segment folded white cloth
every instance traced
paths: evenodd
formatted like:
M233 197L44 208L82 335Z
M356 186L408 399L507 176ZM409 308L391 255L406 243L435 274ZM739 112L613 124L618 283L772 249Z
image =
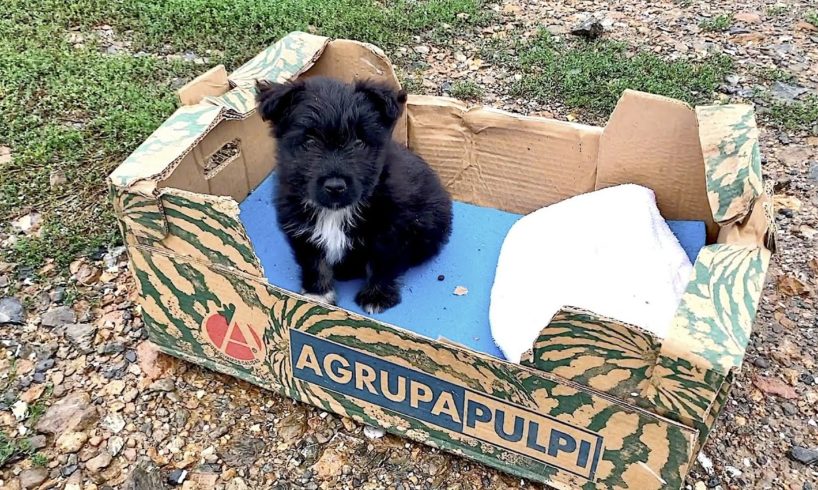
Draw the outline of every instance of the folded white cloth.
M502 245L491 295L489 319L494 341L510 361L519 362L522 354L532 347L538 335L562 306L575 306L644 328L660 338L664 338L692 272L692 266L683 249L660 214L652 190L631 183L608 188L577 196L536 211L520 219L511 229Z

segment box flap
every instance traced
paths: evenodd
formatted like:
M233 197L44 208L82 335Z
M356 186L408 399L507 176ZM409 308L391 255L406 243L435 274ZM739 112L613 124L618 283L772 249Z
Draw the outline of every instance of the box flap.
M733 370L740 367L746 350L770 259L770 252L764 248L718 244L705 247L699 253L692 276L673 320L667 337L663 342L646 397L659 407L692 420L703 420L715 399L723 379Z
M239 205L232 197L193 193L170 188L160 189L160 198L168 225L169 233L162 243L162 247L190 258L257 277L264 277L263 269L239 216Z
M223 108L207 104L197 104L192 106L182 106L165 121L111 174L110 178L114 185L122 187L129 186L138 180L156 178L171 171L173 163L182 159L221 119Z
M256 96L257 92L255 87L243 88L245 87L238 87L220 96L206 96L203 100L208 103L225 108L225 117L229 119L242 119L247 117L256 110Z
M112 186L111 190L114 209L122 225L125 229L126 235L130 234L140 241L148 243L153 243L164 239L169 231L168 224L155 182L151 181L143 181L127 188L119 188Z
M219 96L230 90L230 86L224 65L217 65L189 82L176 92L182 105L191 105L198 104L204 97L211 96Z
M741 220L750 213L756 201L763 192L761 169L761 158L758 140L758 132L752 106L746 105L715 105L697 107L696 112L699 128L699 137L704 159L708 197L715 221L722 226Z
M772 183L766 186L771 188L758 196L749 214L741 220L725 225L719 230L718 243L756 247L764 247L774 253L776 246L775 240L776 230L774 217L773 200L769 197L772 193Z
M696 114L690 106L674 99L628 90L620 99L607 124L600 139L597 169L596 189L627 183L633 183L654 189L659 209L665 219L676 220L697 220L706 222L709 242L715 241L718 229L709 206L705 176L705 168L700 143Z
M521 363L615 396L623 400L630 400L641 395L649 382L662 341L641 328L579 308L567 306L559 310L539 335L533 347L533 358Z
M230 74L229 79L233 85L245 88L254 87L256 80L266 80L272 82L282 82L297 76L309 68L321 55L330 38L299 32L292 32L257 55Z

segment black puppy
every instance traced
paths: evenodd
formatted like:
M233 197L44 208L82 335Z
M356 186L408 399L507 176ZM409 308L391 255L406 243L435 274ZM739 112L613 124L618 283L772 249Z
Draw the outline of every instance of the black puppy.
M406 95L381 84L367 81L350 84L327 78L317 77L291 83L277 84L258 82L258 110L263 120L271 123L273 136L277 139L277 185L276 204L279 224L288 237L301 271L303 293L312 299L328 303L335 302L334 281L365 277L366 283L356 296L356 302L368 313L377 313L398 304L401 298L398 280L408 269L435 256L449 239L452 222L452 202L437 176L424 160L392 140L392 131L406 103Z

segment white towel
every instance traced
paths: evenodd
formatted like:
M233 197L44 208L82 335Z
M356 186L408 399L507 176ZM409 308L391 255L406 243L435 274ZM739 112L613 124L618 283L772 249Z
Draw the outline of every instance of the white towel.
M627 183L574 197L531 213L514 224L502 245L491 295L490 322L493 338L508 360L518 362L524 352L532 347L538 335L562 306L575 306L644 328L660 338L664 338L693 269L689 259L659 212L653 190Z

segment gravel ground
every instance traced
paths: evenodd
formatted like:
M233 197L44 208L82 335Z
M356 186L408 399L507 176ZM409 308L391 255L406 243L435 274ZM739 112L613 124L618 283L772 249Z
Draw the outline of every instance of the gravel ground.
M1 488L140 488L298 488L437 488L456 489L541 487L449 455L387 435L372 434L351 421L275 396L248 384L159 354L147 341L122 248L74 261L68 278L50 264L37 271L0 263L0 384L0 428L27 439L28 445L9 450L10 459L0 472ZM689 488L780 488L804 490L818 487L818 388L815 383L818 328L816 315L818 199L818 138L806 127L786 131L762 124L761 140L765 178L775 181L779 249L772 264L746 359L723 413L688 480ZM647 47L668 58L698 59L717 51L732 56L736 68L714 99L756 103L763 121L766 101L758 97L760 86L784 101L803 89L814 94L818 85L818 29L804 21L811 1L791 1L781 7L769 2L745 1L725 31L708 31L699 26L736 7L733 2L641 1L599 2L511 1L493 6L499 15L495 24L446 39L416 38L414 44L392 54L396 66L426 94L449 94L460 81L469 80L483 89L478 102L511 111L593 123L604 123L592 114L572 113L559 103L539 104L510 96L517 74L502 61L482 58L487 44L510 35L527 37L543 26L558 36L568 36L571 28L592 14L606 27L603 36ZM17 235L38 233L38 215L30 214L13 223ZM775 69L787 75L784 85L763 75ZM0 235L1 246L10 246L14 237ZM1 440L0 454L9 446Z

